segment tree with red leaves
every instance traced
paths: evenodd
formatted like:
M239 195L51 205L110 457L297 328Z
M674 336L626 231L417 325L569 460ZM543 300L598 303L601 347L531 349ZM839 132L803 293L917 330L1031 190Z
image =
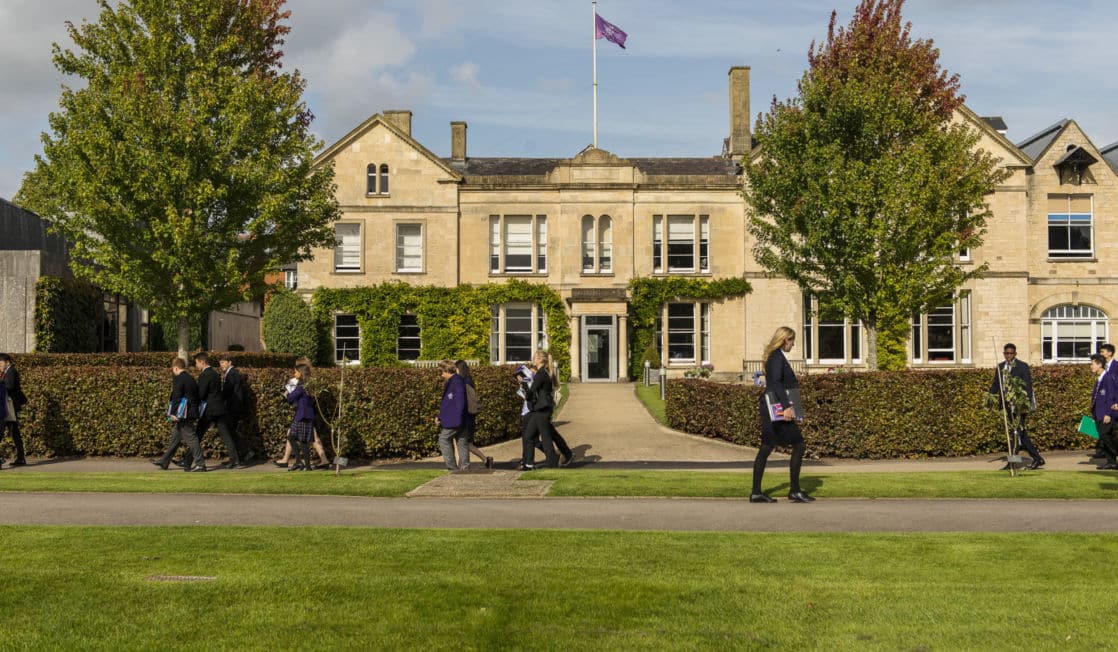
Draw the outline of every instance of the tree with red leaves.
M939 52L930 40L911 38L911 24L902 20L903 0L862 0L848 26L836 26L837 13L832 13L826 42L809 48L808 67L798 84L798 96L781 103L774 98L769 112L758 117L755 133L761 153L745 167L749 183L745 195L753 213L748 229L757 240L752 251L763 268L796 282L803 292L815 294L829 316L861 321L867 330L867 361L869 368L904 369L910 317L951 301L961 284L984 273L985 265L966 270L956 263L959 250L980 245L990 213L985 201L1007 174L994 156L978 148L979 132L960 115L959 77L940 69Z
M179 355L186 355L190 324L208 313L256 296L265 288L264 274L285 264L310 257L312 247L334 245L332 223L338 216L331 166L312 169L313 153L320 145L308 129L313 117L301 99L305 84L298 72L280 72L283 38L289 31L282 0L100 0L100 19L67 27L76 49L53 48L57 69L84 82L80 89L63 87L59 111L50 115L51 134L43 134L44 152L25 179L16 200L44 217L73 244L72 268L79 276L150 309L158 322L177 327Z

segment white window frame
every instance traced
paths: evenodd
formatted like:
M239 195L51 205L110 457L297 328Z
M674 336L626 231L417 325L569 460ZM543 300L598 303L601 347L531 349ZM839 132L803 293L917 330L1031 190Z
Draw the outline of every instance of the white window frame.
M332 333L334 346L334 359L336 364L342 364L347 352L356 352L356 358L349 358L349 365L355 365L360 364L361 340L361 327L356 315L348 313L334 313ZM356 328L356 335L348 334L344 336L339 336L339 317L344 318L348 321L351 317L354 324L345 324L343 328ZM340 346L341 341L345 341L349 346Z
M653 220L652 265L654 274L710 274L710 216L703 214L654 214ZM673 242L678 244L690 242L692 249L690 267L672 266L669 254ZM673 223L678 226L674 231L677 238L673 241ZM679 225L690 221L690 229ZM685 231L689 233L689 240L682 237ZM661 265L656 264L658 257Z
M912 321L912 337L910 341L910 359L913 363L944 366L971 363L973 329L971 328L972 294L969 290L963 290L950 303L938 307L932 311L915 317ZM951 328L952 344L950 348L929 349L929 328ZM951 353L952 360L932 360L933 354ZM932 323L932 318L937 319L936 323Z
M360 222L338 222L334 224L335 236L334 259L334 272L346 274L355 273L361 273L363 265L363 253L364 225ZM339 227L349 230L356 229L356 236L339 234ZM353 250L352 252L346 249L347 245L345 241L347 237L353 238L349 245ZM348 260L357 262L342 262Z
M1061 213L1054 213L1048 212L1049 208L1046 203L1046 223L1047 255L1049 259L1070 260L1087 260L1095 258L1094 245L1096 240L1094 236L1094 196L1090 194L1072 193L1074 194L1051 194L1046 198L1049 203L1054 199L1062 198L1066 200L1067 212ZM1071 230L1077 227L1081 228L1086 225L1090 246L1086 249L1071 249ZM1055 228L1067 228L1068 249L1052 249L1051 230ZM1087 198L1090 204L1090 209L1088 213L1072 213L1072 201L1077 198ZM1085 221L1082 216L1087 216ZM1053 223L1055 217L1057 221Z
M490 260L489 271L490 275L527 275L547 273L547 216L542 214L533 215L521 214L489 215L489 252ZM508 236L509 225L528 219L530 243L527 245L530 257L530 265L526 267L509 268L507 262L510 243ZM521 242L520 247L526 246Z
M366 170L366 195L371 196L377 194L378 184L378 171L379 169L376 163L368 163Z
M603 215L596 217L592 215L584 215L580 222L581 254L580 263L582 275L603 274L612 274L612 245L613 219L608 215Z
M529 359L512 359L508 357L509 342L508 313L510 309L519 311L529 309L530 347L529 358L536 351L540 349L547 338L546 333L547 323L546 314L538 304L522 303L495 304L490 307L491 317L490 342L490 362L494 365L531 362ZM513 331L520 334L524 331Z
M297 269L284 270L284 287L289 290L295 290L298 286L298 274Z
M1079 304L1061 304L1047 309L1041 316L1041 357L1043 363L1085 362L1090 355L1098 351L1099 345L1108 341L1109 316L1102 310L1094 306ZM1074 341L1084 341L1082 337L1065 336L1060 338L1061 329L1067 331L1074 327L1087 327L1090 331L1090 345L1086 356L1060 356L1058 352L1061 339Z
M677 301L666 303L662 306L656 326L656 337L662 363L666 359L667 366L694 366L710 362L710 349L711 310L709 302L697 302ZM672 346L671 342L673 334L691 334L692 355L688 358L670 358ZM687 329L678 327L673 328L672 319L669 315L672 306L690 306L691 327ZM684 315L676 315L674 319L686 318Z
M402 221L395 224L396 249L395 258L395 273L413 274L425 272L425 225L421 222L408 222ZM415 227L419 230L417 243L408 243L403 240L404 236L400 231L405 228ZM415 261L417 257L418 263L413 266L404 266L409 259ZM418 254L413 253L417 247ZM413 250L409 257L409 249Z
M844 317L842 321L821 321L819 315L819 297L808 293L803 293L803 356L806 364L834 365L862 364L863 360L865 329L861 323ZM842 329L843 357L822 357L820 337L824 329Z
M422 349L422 330L418 323L417 316L411 313L404 313L401 317L397 327L396 350L397 360L410 362L418 359ZM415 335L405 335L404 328L413 328L413 325L404 325L405 318L414 318L416 322L414 325ZM414 357L401 357L401 351L414 351ZM409 346L405 348L403 344L410 344L413 339L416 347Z

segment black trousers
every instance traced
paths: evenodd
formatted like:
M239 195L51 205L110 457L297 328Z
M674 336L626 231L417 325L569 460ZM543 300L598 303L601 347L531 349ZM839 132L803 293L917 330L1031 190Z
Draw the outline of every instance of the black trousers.
M195 423L191 420L180 420L173 423L171 436L168 446L161 458L160 462L162 466L168 466L179 445L184 444L188 447L186 468L199 467L205 467L205 462L195 428Z
M1103 423L1102 420L1096 419L1096 424L1099 435L1098 444L1099 450L1107 460L1108 463L1118 463L1118 439L1116 439L1114 431L1115 425L1113 418L1109 423Z
M1027 415L1022 413L1015 418L1011 415L1010 423L1014 426L1014 433L1016 437L1015 450L1015 454L1022 449L1028 452L1031 458L1035 461L1043 459L1028 435L1025 427Z
M558 458L556 454L552 439L551 411L540 411L538 412L529 412L526 416L524 429L522 433L522 443L523 465L534 465L534 453L538 443L542 448L548 467L558 467Z
M221 415L211 418L203 417L198 421L197 436L200 443L210 428L211 423L215 425L229 456L229 461L235 464L241 463L237 445L236 430L236 418L229 415Z
M561 455L569 460L573 457L573 452L566 441L556 428L553 422L549 423L551 431L552 442ZM541 452L545 452L542 441L537 441L536 446Z
M11 434L16 451L16 461L25 461L25 455L24 446L20 430L19 415L19 410L16 410L16 414L17 420L13 422L6 422L5 429Z

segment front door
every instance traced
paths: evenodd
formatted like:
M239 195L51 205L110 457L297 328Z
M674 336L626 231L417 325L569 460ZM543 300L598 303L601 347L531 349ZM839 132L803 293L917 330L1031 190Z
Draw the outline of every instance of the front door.
M582 320L582 380L589 382L613 382L617 376L616 325L614 316L584 316Z

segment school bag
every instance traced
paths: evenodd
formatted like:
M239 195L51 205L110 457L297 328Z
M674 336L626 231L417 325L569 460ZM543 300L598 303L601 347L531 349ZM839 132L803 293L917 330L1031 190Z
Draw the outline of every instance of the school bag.
M476 390L472 385L466 384L466 397L467 413L474 415L478 414L482 410L482 405L478 397Z

